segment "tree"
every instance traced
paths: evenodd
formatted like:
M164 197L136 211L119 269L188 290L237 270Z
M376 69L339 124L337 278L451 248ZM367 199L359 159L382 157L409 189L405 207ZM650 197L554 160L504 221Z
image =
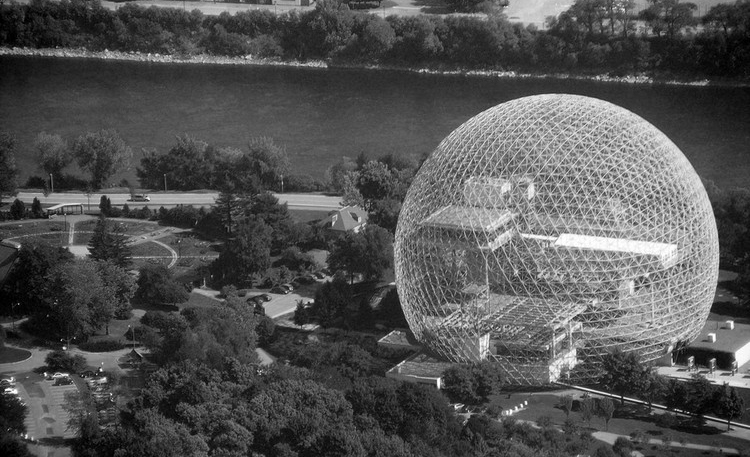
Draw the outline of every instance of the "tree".
M385 199L389 198L397 187L397 181L388 166L380 161L373 160L366 163L359 172L357 183L357 188L364 199L366 208L369 210L373 201Z
M319 287L315 295L315 300L310 310L322 327L329 327L341 323L347 311L347 308L352 304L353 300L351 289L344 279L337 275L333 280L326 282Z
M281 186L283 181L283 176L289 174L290 162L285 148L275 144L271 138L263 137L253 138L248 144L248 157L250 168L259 179L264 189L276 189L281 190Z
M593 398L586 396L579 401L579 411L583 420L590 426L591 420L596 410L596 405Z
M121 300L128 300L132 294L132 279L125 279L125 284L118 284L114 277L101 272L109 268L102 263L88 259L81 259L54 267L47 277L46 298L47 306L38 310L38 315L47 325L51 324L51 329L57 337L65 340L92 335L98 329L106 325L113 318ZM131 287L128 289L127 280ZM122 278L123 274L117 275Z
M651 409L654 401L663 397L666 391L667 386L666 379L655 371L651 371L645 381L644 388L639 397L646 401Z
M499 391L502 385L502 377L496 364L484 363L454 365L443 373L444 391L452 401L457 401L472 404L478 404Z
M34 148L37 152L38 156L39 165L46 175L52 175L59 183L62 176L62 170L69 165L72 160L72 156L67 143L60 135L41 132L37 136L34 142Z
M293 317L293 321L295 325L300 326L306 325L306 324L310 323L310 312L307 307L303 304L302 300L298 300Z
M597 412L597 416L601 417L605 422L605 431L607 431L609 422L613 416L615 408L614 403L610 398L605 397L598 400Z
M734 387L730 387L726 382L723 386L716 390L714 394L714 408L718 416L727 419L727 430L730 430L730 424L733 419L741 417L744 411L744 399L739 395Z
M15 157L16 139L7 132L0 132L0 205L2 205L2 198L6 195L15 195L17 184L17 179L18 171L16 167Z
M72 261L74 257L67 249L60 247L53 247L45 243L23 243L16 262L7 279L5 288L0 289L0 302L7 304L18 303L22 306L14 311L24 313L33 313L45 307L46 297L45 293L48 273L56 266L66 264Z
M189 296L184 286L174 279L170 271L163 265L147 265L140 268L137 283L137 290L135 297L140 301L144 303L157 304L170 304L183 303L187 301Z
M326 172L326 181L330 190L339 194L343 194L345 190L345 174L352 172L356 172L357 168L357 164L350 157L343 157L340 161L330 166Z
M109 261L98 261L99 269L99 274L104 284L110 290L110 301L114 308L114 317L118 319L130 319L132 310L130 302L137 290L136 281L130 273L123 268ZM109 334L109 329L107 323L107 334Z
M106 217L100 217L97 222L91 239L89 243L89 257L95 260L99 260L110 261L116 265L124 268L129 266L131 262L131 254L129 246L127 244L123 228L110 222Z
M32 217L37 218L41 218L45 215L42 208L41 203L37 197L34 197L33 201L32 202L31 213L32 211Z
M643 366L635 352L623 352L618 350L602 358L602 365L603 373L598 382L606 389L614 392L620 395L622 404L624 404L624 395L639 392L643 392L647 386L651 371L651 369Z
M27 408L15 395L8 393L0 393L0 434L4 435L7 433L18 435L26 434L26 427L24 421L26 416Z
M92 186L97 189L101 188L113 174L129 166L133 151L126 144L115 130L102 130L97 132L90 132L76 139L72 147L72 153L81 168L90 173Z
M569 418L572 411L573 405L573 397L570 395L564 395L559 398L559 406L563 411L566 415L566 418Z
M680 0L648 0L651 4L648 8L641 12L641 17L658 37L664 32L669 39L674 39L684 27L690 26L695 24L696 20L693 16L693 11L698 8L693 2L681 3Z
M350 279L350 283L354 283L354 277L358 272L367 280L380 279L387 269L391 268L393 263L393 237L388 231L376 225L368 224L364 230L357 233L350 232L334 241L328 259L329 266L335 270L348 272Z
M15 199L13 203L10 208L10 213L11 217L15 220L19 220L25 218L26 214L26 208L24 203L20 199Z
M112 208L110 199L105 195L101 195L99 207L102 216L108 216L111 212L111 208Z
M262 272L269 268L270 262L271 229L259 218L252 216L243 220L239 225L236 235L226 243L218 258L212 265L213 274L224 284L231 283L239 284L251 275Z

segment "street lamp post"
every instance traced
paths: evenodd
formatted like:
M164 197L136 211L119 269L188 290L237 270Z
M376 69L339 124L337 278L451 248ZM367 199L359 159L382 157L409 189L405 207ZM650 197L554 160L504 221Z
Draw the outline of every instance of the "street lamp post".
M130 325L128 325L128 327L131 331L132 339L133 349L135 352L135 340L134 327Z
M15 302L17 303L11 303L11 309L12 327L15 332L15 314L14 310L16 306L20 305L20 302Z
M53 177L52 173L49 174L50 180L50 193L54 193L54 186Z
M166 193L167 189L167 178L166 174L167 173L163 174L164 180L164 190Z

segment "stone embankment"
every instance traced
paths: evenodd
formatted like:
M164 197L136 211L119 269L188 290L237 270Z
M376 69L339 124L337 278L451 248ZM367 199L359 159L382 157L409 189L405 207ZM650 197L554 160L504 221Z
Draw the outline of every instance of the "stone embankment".
M259 58L253 56L235 57L214 56L202 54L185 56L151 53L125 52L105 50L101 51L94 51L83 49L61 48L38 48L0 47L0 55L10 55L36 57L83 58L107 60L165 63L213 64L218 65L261 65L265 66L276 65L321 68L327 68L326 62L317 61L301 62Z
M468 70L464 69L452 70L398 67L378 65L338 64L330 65L324 61L309 61L305 62L263 58L252 56L235 57L217 56L202 54L186 56L150 53L127 52L106 50L100 51L92 51L84 49L60 48L37 48L0 47L0 56L5 55L68 58L85 58L107 60L167 63L230 65L280 66L315 68L349 68L354 69L408 71L425 74L470 76L514 79L533 78L567 79L629 84L660 84L696 86L721 85L707 80L689 81L663 80L644 75L630 75L618 77L606 75L538 74L491 70ZM731 82L726 85L741 86L736 82Z

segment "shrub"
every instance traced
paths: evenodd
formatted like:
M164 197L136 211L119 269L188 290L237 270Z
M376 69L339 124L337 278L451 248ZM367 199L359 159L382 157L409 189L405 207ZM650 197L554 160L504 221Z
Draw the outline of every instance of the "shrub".
M80 344L79 347L81 350L89 352L107 352L119 350L124 348L125 346L118 341L112 340L102 340L98 341L90 341Z
M551 420L549 416L548 416L543 415L538 417L536 421L539 426L543 428L547 428L551 426Z
M78 372L83 371L87 365L86 359L80 355L72 355L67 352L59 350L57 350L48 354L45 359L45 363L48 369L52 371L61 370L59 371Z
M624 437L618 437L615 441L613 445L613 450L617 455L625 457L626 456L630 456L632 451L634 447L632 442L628 439Z
M666 428L670 428L674 427L677 422L677 417L673 414L668 413L664 413L657 416L654 423L658 426Z

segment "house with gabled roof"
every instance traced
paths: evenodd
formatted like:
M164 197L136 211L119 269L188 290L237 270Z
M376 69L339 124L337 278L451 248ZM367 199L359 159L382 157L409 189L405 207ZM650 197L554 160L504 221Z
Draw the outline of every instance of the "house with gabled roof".
M351 206L347 206L331 212L326 222L326 226L331 230L342 232L347 232L351 231L357 233L366 226L368 219L367 211L358 206L355 205Z

